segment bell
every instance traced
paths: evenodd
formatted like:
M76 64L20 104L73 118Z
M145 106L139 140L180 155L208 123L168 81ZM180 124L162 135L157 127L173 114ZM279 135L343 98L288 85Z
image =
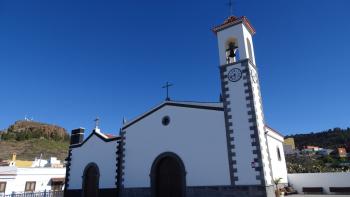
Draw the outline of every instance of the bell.
M229 56L227 57L234 58L236 55L234 51L234 49L230 49L229 52Z
M227 50L229 54L228 55L229 58L233 58L236 57L235 50L237 48L233 42L229 43L229 46Z

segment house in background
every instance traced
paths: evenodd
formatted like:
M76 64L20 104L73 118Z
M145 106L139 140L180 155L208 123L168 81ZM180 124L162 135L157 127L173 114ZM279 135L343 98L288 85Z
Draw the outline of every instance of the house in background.
M317 151L317 153L315 154L322 156L327 156L331 154L334 150L332 149L325 149L327 148Z
M347 152L345 148L337 148L336 150L331 153L331 155L341 158L346 158L347 156Z
M27 192L32 192L48 190L62 191L64 187L65 173L65 168L20 168L13 166L2 166L0 169L0 195L3 194L7 195L9 194Z
M61 163L56 157L52 157L48 160L38 159L37 158L33 161L17 160L16 158L16 154L13 154L11 160L7 160L2 162L0 168L0 196L3 194L10 194L26 192L47 191L53 190L54 191L62 191L64 187L65 177L65 169Z
M286 155L293 154L294 154L298 152L295 147L295 143L294 138L290 137L289 138L285 138L283 144L284 152Z

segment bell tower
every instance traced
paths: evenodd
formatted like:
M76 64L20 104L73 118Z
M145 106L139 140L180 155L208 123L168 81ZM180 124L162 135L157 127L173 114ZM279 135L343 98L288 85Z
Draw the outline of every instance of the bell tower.
M225 111L225 119L227 142L231 182L232 186L242 186L262 188L266 191L266 196L274 196L273 187L272 172L265 131L265 123L257 69L255 61L252 38L256 31L246 17L239 17L231 16L220 25L213 28L213 32L216 34L218 41L221 81L223 103Z

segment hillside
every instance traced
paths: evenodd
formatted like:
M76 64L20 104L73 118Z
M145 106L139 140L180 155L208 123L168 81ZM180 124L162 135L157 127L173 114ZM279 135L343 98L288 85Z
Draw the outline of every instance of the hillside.
M29 140L18 141L12 140L4 141L0 141L0 159L10 159L13 153L17 153L17 159L22 160L34 160L35 157L39 157L42 152L43 158L46 159L52 156L59 158L62 162L67 156L69 144L69 141L57 141L45 139L31 139Z
M66 158L69 145L69 136L65 129L59 126L45 123L30 121L25 121L21 120L16 122L8 127L5 131L0 133L1 140L0 141L0 159L10 159L13 153L17 153L17 159L22 160L34 160L35 157L39 157L41 153L45 159L46 159L52 156L63 160Z
M286 136L286 138L291 137L293 137L297 148L301 149L304 146L308 145L317 146L325 148L334 149L340 147L346 147L348 150L350 147L350 128L345 129L335 128L333 129L328 129L330 130L315 133L303 134L298 134Z
M330 155L322 156L315 154L302 154L298 155L286 155L287 168L289 173L306 173L329 172L350 172L350 166L348 165L350 162L349 158L339 158L339 157ZM350 151L350 128L345 129L335 128L329 130L316 133L302 134L298 134L286 136L286 138L290 137L294 137L295 144L298 149L302 149L303 146L311 145L312 146L318 146L323 148L334 149L341 147L347 148L348 151Z

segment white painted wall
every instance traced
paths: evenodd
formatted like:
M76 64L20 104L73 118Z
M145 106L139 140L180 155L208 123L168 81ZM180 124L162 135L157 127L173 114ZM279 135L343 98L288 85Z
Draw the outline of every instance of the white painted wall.
M100 173L99 188L115 188L116 177L116 153L117 141L106 142L104 141L94 134L93 136L80 147L74 148L72 150L71 164L70 169L69 184L68 189L82 189L82 183L84 170L87 165L92 162L97 164Z
M338 173L304 173L292 174L288 174L288 180L292 187L298 191L298 193L302 194L302 187L323 187L324 192L328 193L329 195L329 187L350 187L350 173L348 172L342 172Z
M27 181L35 181L36 183L35 191L38 191L51 190L51 184L50 180L53 178L63 178L65 177L66 169L64 168L19 168L13 167L13 169L10 169L16 174L2 175L0 177L0 182L7 182L6 187L5 194L10 194L13 192L24 192L25 190L25 185Z
M223 111L219 111L179 107L173 106L165 106L126 129L125 162L124 186L128 188L133 187L150 187L150 173L152 165L157 156L165 152L172 152L178 155L184 163L187 173L186 178L187 186L229 185L230 183L227 148L226 135ZM164 127L161 122L163 117L167 115L170 117L170 124Z
M276 180L274 179L282 178L281 182L284 183L288 183L287 174L287 169L286 165L285 156L283 148L283 137L280 136L274 133L271 130L267 129L268 133L267 132L267 137L269 152L271 163L273 179ZM281 157L281 160L278 159L277 147L279 148Z
M264 175L260 175L265 177L265 184L268 185L272 185L273 183L272 177L271 174L272 174L270 166L269 153L266 136L265 135L265 122L263 108L262 99L260 90L259 77L256 67L249 62L249 69L251 80L255 110L256 114L260 144L260 150L262 157L262 161L264 165L263 167L264 171Z
M251 145L252 140L250 135L254 133L250 129L251 123L247 122L251 115L248 115L248 111L244 84L243 76L239 81L235 82L230 82L227 77L223 80L227 83L229 97L227 100L231 103L227 106L232 110L227 114L232 116L232 127L229 128L234 130L233 133L236 157L233 158L238 162L233 167L237 169L235 176L239 178L234 184L241 185L256 185L260 184L260 181L256 180L256 176L261 174L255 170L251 165L255 157L252 151L257 149ZM238 63L227 67L227 70L225 74L223 74L227 76L229 71L234 68L242 69L241 63Z

